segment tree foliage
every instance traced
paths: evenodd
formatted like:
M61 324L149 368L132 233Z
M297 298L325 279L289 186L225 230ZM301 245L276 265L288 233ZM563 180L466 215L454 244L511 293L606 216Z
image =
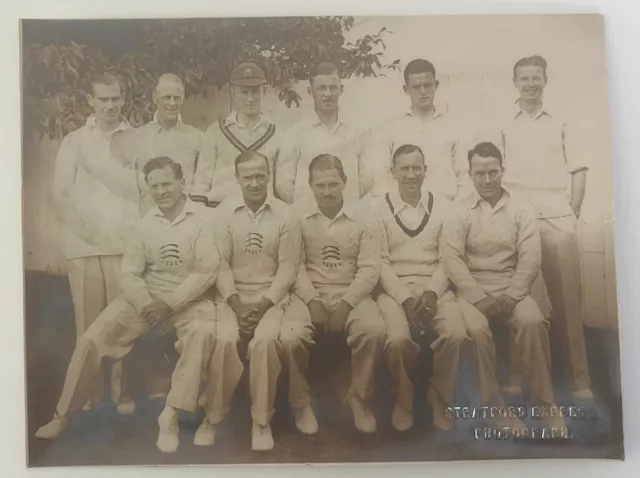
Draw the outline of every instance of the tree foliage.
M269 85L278 90L280 99L289 107L300 104L300 96L292 89L293 83L308 78L309 67L319 60L336 60L345 77L367 77L382 74L386 68L398 68L397 61L389 65L382 64L381 58L385 47L384 36L390 32L384 28L375 34L368 34L352 42L346 41L345 35L354 25L354 17L280 17L271 18L174 19L170 20L134 20L142 31L144 40L140 48L121 55L108 55L101 48L72 42L26 45L23 58L24 105L26 126L53 137L59 137L79 127L91 112L86 96L90 89L90 78L93 73L109 70L119 73L126 90L125 116L134 126L149 121L153 113L152 90L158 75L168 72L176 73L185 81L186 97L198 94L206 97L210 86L221 88L227 83L234 66L241 61L252 60L260 64L265 71Z

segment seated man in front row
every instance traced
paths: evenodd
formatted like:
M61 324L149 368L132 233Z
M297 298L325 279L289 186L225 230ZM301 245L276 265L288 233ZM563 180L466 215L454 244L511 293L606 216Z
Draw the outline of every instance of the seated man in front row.
M283 363L288 368L290 381L289 400L294 410L296 427L303 433L314 434L318 426L308 399L306 380L302 382L295 380L302 375L296 371L306 368L308 352L313 343L313 327L303 304L297 296L288 293L298 272L300 256L300 221L293 214L289 206L268 194L270 171L268 158L259 152L247 151L235 158L235 171L242 195L230 196L221 203L217 216L219 229L217 237L221 263L217 286L223 300L216 301L220 322L234 326L229 332L235 334L235 342L239 340L240 334L249 339L249 365L252 426L252 450L272 450L274 442L269 423L273 415L278 379Z
M419 146L407 144L397 148L392 157L392 174L397 186L377 202L382 241L381 283L383 290L377 300L388 331L384 351L386 364L395 382L395 405L392 416L392 424L397 431L406 431L413 426L413 401L414 389L412 381L413 367L419 352L415 334L423 334L429 329L434 330L438 338L430 345L434 352L434 360L427 397L432 408L434 425L441 430L452 429L453 421L446 415L446 408L454 403L454 394L461 347L467 336L463 318L454 294L449 288L449 281L440 258L439 245L443 221L449 209L447 199L430 193L422 194L422 187L427 171L424 154Z
M66 425L68 413L79 409L93 396L100 377L102 359L120 360L130 352L136 339L154 327L172 325L176 330L178 338L176 348L180 356L172 377L171 389L166 399L166 405L158 420L159 427L158 448L164 452L174 452L178 447L178 410L196 411L199 390L204 372L208 372L207 404L216 402L213 398L221 382L240 379L226 375L219 365L210 364L215 343L215 304L203 294L215 283L219 261L212 224L206 220L202 207L191 202L184 193L184 180L181 166L165 156L150 159L143 172L156 206L143 217L129 242L122 262L121 275L122 295L113 301L78 340L68 368L65 382L53 420L36 432L36 437L48 439L57 437ZM215 425L205 418L195 435L194 443L198 445L213 444ZM216 410L207 410L207 416L219 416Z
M347 342L351 349L351 385L346 399L353 410L356 428L366 434L376 431L376 420L370 409L369 403L374 391L374 372L381 355L385 336L385 327L378 308L370 295L379 278L380 262L380 238L375 222L365 220L354 204L344 204L343 194L347 180L341 160L332 155L322 154L312 158L309 167L309 183L318 206L304 214L302 224L303 260L294 290L308 306L314 326L319 332L347 330Z
M539 272L541 263L541 245L535 217L527 205L521 202L502 187L503 166L501 153L493 143L480 143L468 152L469 172L476 191L461 200L458 206L445 222L443 229L443 253L445 266L450 277L458 289L458 299L470 335L476 344L481 399L485 405L502 404L496 379L496 352L488 320L503 322L513 330L520 363L537 406L554 406L554 396L551 382L548 325L536 302L529 295L531 285ZM555 416L543 416L543 423L548 429L565 427L564 418Z

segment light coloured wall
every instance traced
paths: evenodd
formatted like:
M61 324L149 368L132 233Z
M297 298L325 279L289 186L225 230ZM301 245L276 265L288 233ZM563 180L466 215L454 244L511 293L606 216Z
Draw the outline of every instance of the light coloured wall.
M612 182L610 149L608 103L602 20L599 16L564 16L430 17L387 17L358 19L351 35L356 36L386 27L393 32L386 39L385 62L400 59L402 67L413 58L425 57L436 65L440 82L436 100L437 106L459 120L460 129L464 133L495 123L513 103L517 95L512 83L512 64L524 55L541 54L549 63L549 81L545 96L546 104L572 125L581 139L581 153L590 169L581 225L581 233L586 323L597 327L617 327L617 304L613 250ZM28 143L24 159L24 207L26 268L64 274L57 227L49 212L51 175L58 143L35 138ZM341 116L366 131L383 124L384 120L401 114L409 105L402 89L402 72L389 71L383 78L347 80L341 102ZM228 112L230 107L228 91L222 90L203 98L190 98L182 109L185 121L202 128ZM306 93L306 82L296 86L304 101L299 108L287 109L272 92L264 99L264 110L283 130L312 112L312 104Z

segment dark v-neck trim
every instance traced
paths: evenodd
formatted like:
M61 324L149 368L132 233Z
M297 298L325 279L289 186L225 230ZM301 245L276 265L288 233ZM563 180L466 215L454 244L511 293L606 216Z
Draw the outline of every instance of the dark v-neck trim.
M427 224L430 218L432 210L433 204L433 194L429 191L429 196L427 209L421 222L416 229L411 229L406 226L396 214L392 203L390 199L389 193L385 193L385 199L396 222L401 229L406 234L410 237L414 237L418 235L423 231Z

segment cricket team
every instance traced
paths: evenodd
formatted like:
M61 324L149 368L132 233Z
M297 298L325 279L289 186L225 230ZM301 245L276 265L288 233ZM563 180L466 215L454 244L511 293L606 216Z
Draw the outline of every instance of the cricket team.
M280 374L288 376L286 393L299 432L310 435L319 431L306 374L316 335L342 332L350 349L351 382L346 397L359 432L375 433L377 423L371 407L376 372L382 363L393 379L394 408L390 420L398 432L413 427L414 374L429 374L427 397L437 429L448 430L454 425L447 407L453 406L461 351L467 346L476 367L482 405L504 406L503 394L519 395L526 383L537 406L554 406L549 345L550 303L553 323L561 338L566 376L576 399L592 400L583 331L577 223L586 186L586 167L580 161L567 125L542 104L548 64L538 55L516 62L512 78L520 96L494 136L463 152L454 122L433 106L438 83L433 63L415 58L405 67L403 88L410 100L408 111L366 138L340 117L339 104L343 86L337 64L320 62L310 70L308 92L314 103L314 115L284 132L260 110L266 79L257 63L241 63L231 72L230 89L235 109L203 132L181 120L185 86L176 74L161 75L152 95L157 109L152 122L134 129L121 116L125 95L116 76L106 72L93 78L89 102L94 111L84 126L65 137L59 149L53 183L54 209L65 231L65 248L78 337L53 419L36 432L37 438L54 439L65 429L70 412L90 409L102 398L103 368L109 375L111 397L122 415L135 412L123 359L145 333L175 331L177 364L152 354L143 359L148 398L166 402L159 419L158 449L168 453L178 450L178 412L206 410L193 442L197 445L211 445L247 366L252 420L252 450L271 450L275 444L270 426ZM509 328L511 373L507 384L498 385L495 346L489 324L499 322ZM434 355L432 371L415 367L421 346L430 347ZM495 425L526 428L516 417L500 417ZM543 417L545 427L565 427L562 416Z

